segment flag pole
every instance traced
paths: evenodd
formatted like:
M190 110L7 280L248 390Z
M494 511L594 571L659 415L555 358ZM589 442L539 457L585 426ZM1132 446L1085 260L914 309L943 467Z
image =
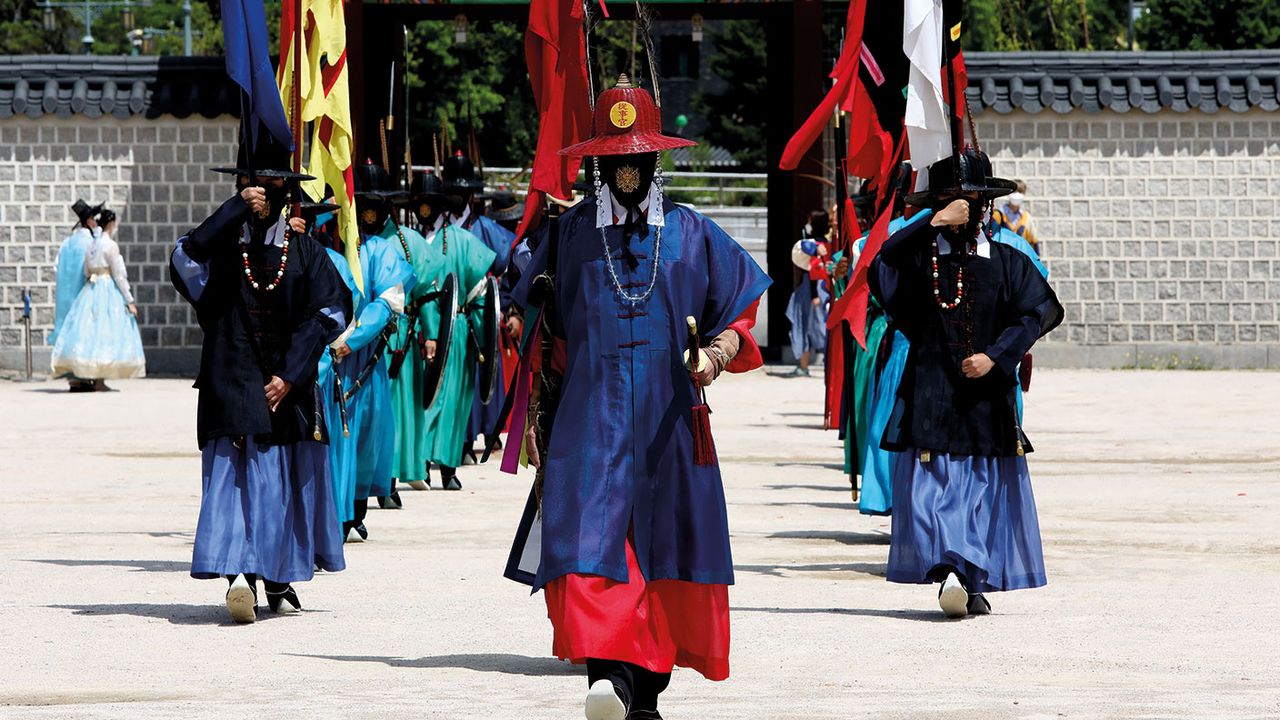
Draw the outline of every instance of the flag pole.
M961 128L961 122L956 110L960 107L957 101L957 91L954 64L955 53L949 52L947 45L945 30L942 40L942 48L946 58L947 88L948 100L946 109L948 116L952 149L952 154L955 189L959 190L961 186L960 163L961 147L963 143L963 132ZM959 43L959 38L954 42Z
M292 45L293 63L293 90L291 99L293 114L292 122L294 133L294 140L293 171L301 175L301 155L303 151L302 135L303 127L301 116L301 74L300 70L302 59L301 47L303 26L301 2L297 0L285 0L292 3L294 10L294 24ZM301 217L301 191L299 187L292 209L292 217Z

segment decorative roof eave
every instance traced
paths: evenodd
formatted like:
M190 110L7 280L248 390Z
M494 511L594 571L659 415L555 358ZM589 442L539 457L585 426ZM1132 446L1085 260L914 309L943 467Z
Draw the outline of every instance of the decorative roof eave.
M1029 113L1052 112L1063 114L1079 110L1092 113L1108 110L1122 113L1137 110L1151 114L1166 110L1181 113L1197 110L1211 114L1223 109L1241 113L1255 108L1270 112L1280 109L1280 50L1206 52L1098 52L970 53L965 56L970 82L967 94L975 113L990 110L1004 115L1018 110Z
M172 115L183 119L197 113L209 119L227 114L238 116L235 87L226 76L222 58L204 57L135 57L90 56L0 56L0 119L20 115L36 118L46 115L65 117L80 115L93 118L109 115L122 118L138 115L149 117Z

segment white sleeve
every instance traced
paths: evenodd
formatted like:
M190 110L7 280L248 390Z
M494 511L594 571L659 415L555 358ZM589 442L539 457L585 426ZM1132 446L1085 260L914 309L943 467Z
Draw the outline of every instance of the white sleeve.
M127 304L132 304L134 301L122 256L117 243L112 238L105 241L104 254L114 280Z

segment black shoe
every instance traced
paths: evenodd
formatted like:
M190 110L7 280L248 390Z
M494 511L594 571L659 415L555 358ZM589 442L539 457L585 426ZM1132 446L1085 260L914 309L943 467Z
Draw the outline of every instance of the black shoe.
M359 542L363 542L367 539L369 534L367 529L363 523L355 523L349 522L344 524L344 542L348 543Z
M285 584L281 590L270 587L266 590L268 604L271 611L277 614L290 614L299 612L302 608L296 592L291 585Z
M73 393L77 393L94 392L94 387L92 381L69 381L69 391Z
M462 489L462 485L456 475L443 476L441 479L442 489L452 491L459 491Z
M394 488L388 496L381 496L377 498L380 509L391 509L395 510L402 509L403 505L397 489L396 491Z
M632 710L627 716L627 720L662 720L661 716L657 710Z

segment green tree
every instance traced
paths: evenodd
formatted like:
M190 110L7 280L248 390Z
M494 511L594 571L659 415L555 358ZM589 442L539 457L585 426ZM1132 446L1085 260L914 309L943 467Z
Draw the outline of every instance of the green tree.
M141 55L182 55L184 50L183 3L169 0L133 7L133 27L144 32ZM202 0L195 0L191 3L192 55L216 55L222 52L223 43L220 23L215 21L210 4ZM123 9L112 9L93 22L94 54L122 55L131 53L132 47L123 24ZM275 43L273 51L278 47L278 35L280 4L267 4L269 29Z
M963 41L966 51L1053 51L1113 50L1125 47L1127 0L969 0L964 5L965 16Z
M415 163L432 162L430 139L436 133L447 134L453 148L466 148L470 130L474 128L482 158L487 165L521 166L531 163L536 140L536 109L528 76L524 70L523 27L504 22L473 22L464 45L455 44L453 23L448 21L423 21L411 29L408 81L410 95Z
M765 30L758 22L739 20L724 22L708 30L715 49L708 58L710 71L724 81L724 89L717 92L702 91L695 98L695 109L707 119L708 124L704 140L729 150L747 172L762 172L766 170L767 158L765 129L768 121L766 79L762 70L768 61Z
M54 10L55 28L52 32L44 30L43 11L37 4L37 0L0 0L0 54L62 54L71 51L73 36L78 44L79 34L74 34L79 25L65 9Z
M1145 14L1137 22L1136 33L1140 47L1151 50L1192 50L1196 51L1271 48L1280 46L1280 4L1272 0L1148 0Z

